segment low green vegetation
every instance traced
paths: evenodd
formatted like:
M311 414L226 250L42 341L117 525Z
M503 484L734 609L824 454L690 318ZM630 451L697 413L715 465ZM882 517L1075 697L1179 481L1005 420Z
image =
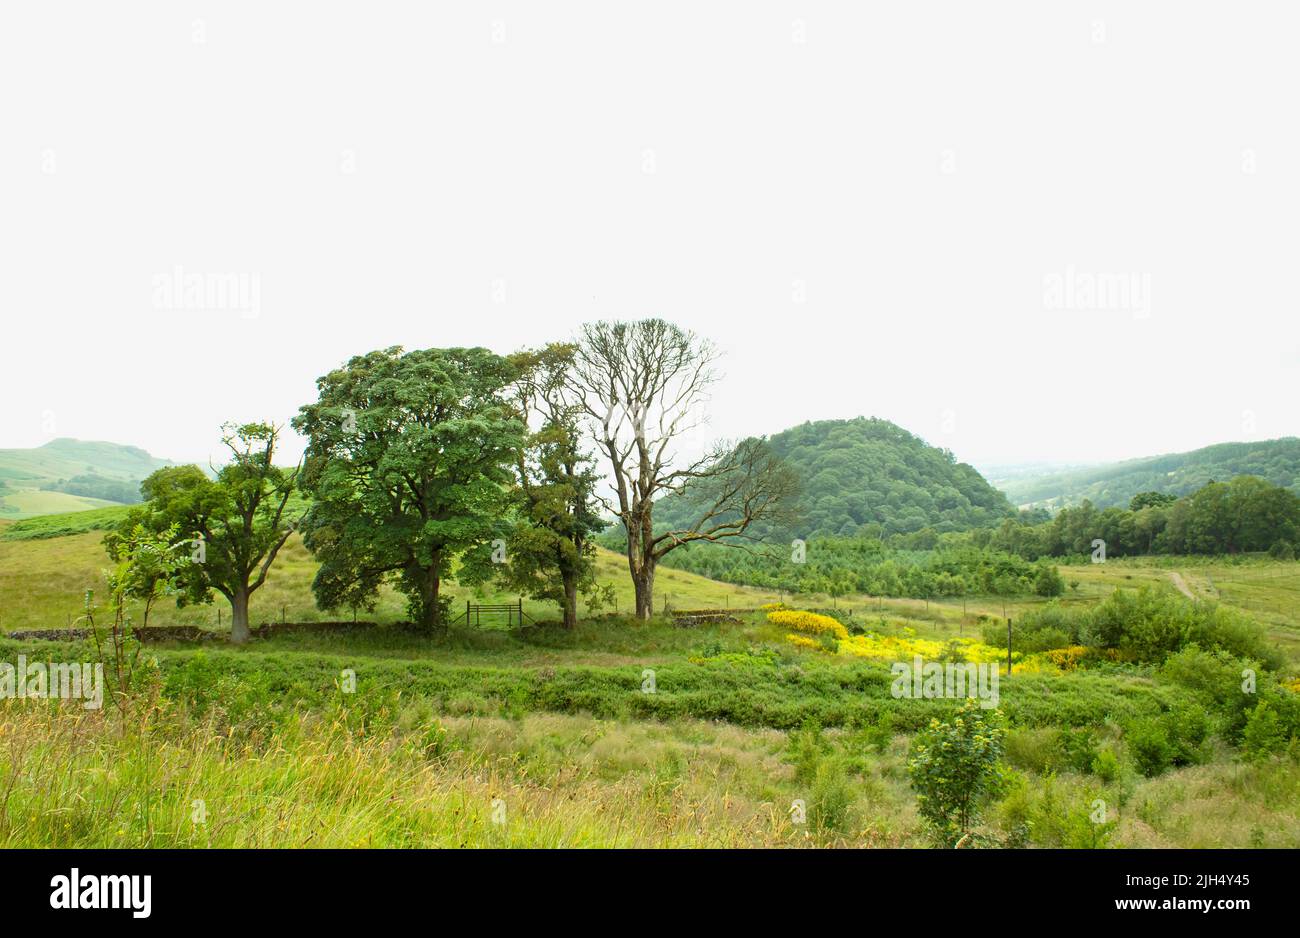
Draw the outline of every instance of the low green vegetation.
M118 525L130 510L128 506L122 505L83 511L41 515L13 522L0 528L0 541L12 541L62 537L66 535L108 530Z
M719 580L796 594L824 594L837 597L854 594L925 599L968 596L1058 595L1066 590L1064 583L1048 564L1036 564L1006 552L967 547L933 550L906 550L890 548L876 538L820 538L802 547L761 547L744 551L709 543L689 545L666 559L664 564Z

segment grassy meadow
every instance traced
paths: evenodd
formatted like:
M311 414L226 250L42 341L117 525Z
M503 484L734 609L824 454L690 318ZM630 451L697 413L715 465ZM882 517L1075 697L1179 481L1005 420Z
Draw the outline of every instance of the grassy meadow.
M74 513L105 508L118 508L117 503L101 499L55 491L17 488L9 488L0 497L0 518L11 521L48 516L54 513Z
M541 626L522 630L453 628L428 636L402 627L403 600L391 591L359 618L379 625L347 632L279 634L244 646L149 644L140 655L147 680L123 708L0 700L0 847L513 846L903 847L929 845L907 774L908 750L914 733L952 711L952 701L895 699L887 662L798 643L761 611L740 612L735 622L680 628L662 615L645 624L625 616L632 597L622 557L602 551L599 576L618 590L619 610L586 611L574 632L555 627L555 609L524 601ZM1194 756L1152 774L1143 770L1138 726L1205 707L1196 688L1157 664L1119 663L1079 670L1022 671L1002 677L1000 706L1008 727L1002 782L980 820L987 844L1030 847L1300 847L1300 752L1253 759L1215 732L1196 742ZM1237 562L1147 558L1063 568L1066 607L1094 607L1118 587L1180 588L1252 616L1286 653L1291 681L1300 655L1299 564L1252 560ZM821 596L783 597L661 568L655 607L755 609L766 602L833 612L855 633L849 642L953 643L975 655L984 625L1005 615L1001 597L936 601ZM0 526L0 632L66 625L79 614L85 589L102 587L102 535L73 516ZM253 601L253 623L350 619L315 609L309 589L315 563L295 537ZM0 636L0 660L92 661L91 643L22 641ZM169 603L156 608L152 623L218 626L217 606L176 609ZM1024 596L1004 605L1013 622L1046 602ZM1082 732L1097 756L1081 764L1068 746ZM1098 800L1106 805L1104 824L1087 820ZM453 610L472 594L452 586Z

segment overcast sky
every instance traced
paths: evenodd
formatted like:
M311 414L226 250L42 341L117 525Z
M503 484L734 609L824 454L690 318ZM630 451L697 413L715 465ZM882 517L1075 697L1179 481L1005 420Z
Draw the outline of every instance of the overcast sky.
M4 3L0 23L0 447L35 446L59 435L134 444L175 460L207 460L224 419L289 419L324 372L371 348L483 345L503 353L571 335L583 320L663 316L715 340L725 353L709 429L717 438L772 433L809 419L883 416L974 463L1094 462L1300 433L1295 381L1300 374L1300 134L1296 4L1116 3L357 3L134 3Z

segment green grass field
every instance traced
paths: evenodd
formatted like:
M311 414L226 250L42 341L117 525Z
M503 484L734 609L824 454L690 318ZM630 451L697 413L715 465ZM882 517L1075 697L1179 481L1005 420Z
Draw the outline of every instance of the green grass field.
M79 513L96 509L117 507L114 502L53 491L10 488L0 498L0 518L14 521L63 513Z
M386 591L375 611L357 615L380 626L351 632L282 634L243 646L149 645L143 656L158 673L153 696L136 699L127 714L0 700L0 847L143 846L926 846L905 764L912 733L951 710L952 701L896 699L887 664L795 645L760 612L740 613L739 622L681 629L660 615L647 624L608 611L589 615L571 633L550 624L523 630L453 628L427 636L402 628L404 598ZM1004 787L986 808L981 828L992 842L1026 846L1300 847L1300 753L1248 760L1227 740L1211 733L1192 761L1149 776L1141 772L1130 728L1168 713L1204 709L1195 692L1149 665L1119 665L1093 670L1005 675L999 704L1009 723ZM65 625L80 613L84 590L102 585L102 531L80 529L113 519L96 512L0 526L0 631ZM1300 586L1296 564L1161 559L1064 568L1067 606L1096 604L1118 586L1176 587L1250 613L1295 660L1300 619L1290 598ZM865 597L780 597L661 568L655 607L751 609L779 598L802 608L831 608L880 634L942 640L979 637L983 617L1022 616L1044 600L985 598L939 602ZM351 618L315 609L309 588L315 562L294 538L253 603L253 623ZM90 660L90 643L16 641L0 636L0 660ZM1061 762L1062 733L1086 728L1114 759L1114 770L1084 770ZM154 623L218 626L218 605L178 610L168 603L155 611ZM602 551L598 577L615 586L623 614L632 598L622 557ZM1104 831L1079 820L1099 798L1110 806ZM553 608L526 600L525 609L542 622L557 618ZM795 802L808 805L808 823L791 822ZM452 586L453 610L471 593ZM345 675L355 675L356 693L345 692Z
M43 528L39 524L24 530L18 524L0 529L0 630L65 627L83 612L85 590L103 588L103 570L109 563L102 546L103 532L98 530L62 536L29 536ZM310 588L316 565L296 534L281 552L265 586L253 595L250 612L253 624L282 621L312 622L353 618L351 610L328 612L316 608ZM775 593L721 584L683 571L661 569L657 578L659 608L666 599L674 608L751 607L778 599ZM220 600L212 605L176 609L170 602L157 607L151 623L198 625L218 630L229 623L229 608ZM603 550L598 557L598 578L616 588L617 611L625 611L634 605L631 585L626 574L626 563L621 556ZM357 618L387 623L405 619L405 598L386 588L374 612L357 610ZM487 603L512 602L519 597L489 591L481 593L449 584L444 593L452 598L452 612L462 610L466 599ZM524 611L537 621L556 618L555 606L524 599ZM76 527L76 515L62 515L50 520L56 528ZM7 534L17 528L22 540Z

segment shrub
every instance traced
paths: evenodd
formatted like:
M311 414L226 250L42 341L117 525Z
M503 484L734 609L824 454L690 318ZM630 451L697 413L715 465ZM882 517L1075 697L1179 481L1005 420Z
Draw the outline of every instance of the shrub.
M1244 615L1204 602L1194 602L1174 592L1144 587L1138 591L1118 590L1087 614L1079 636L1083 644L1116 649L1140 662L1162 662L1170 655L1194 643L1207 650L1222 650L1232 655L1260 659L1274 668L1283 663L1279 653L1267 645L1262 627Z
M790 610L775 610L767 613L767 620L771 623L798 632L815 636L827 635L840 639L848 638L848 631L841 623L832 617L806 611Z
M824 756L830 748L823 738L820 726L810 721L798 730L789 734L787 753L787 761L794 765L796 782L807 785L813 781Z
M1273 543L1269 550L1269 556L1274 559L1278 560L1291 561L1296 559L1295 550L1292 544L1284 540L1279 539Z
M1113 650L1102 650L1080 645L1069 645L1069 646L1051 648L1044 653L1044 657L1052 664L1063 671L1073 671L1089 663L1099 662L1109 660L1113 661L1118 659L1118 654Z
M1041 608L1030 611L1015 621L1012 633L1012 647L1014 651L1030 654L1080 643L1080 635L1085 613L1061 607L1054 601ZM986 624L983 630L984 641L988 644L1005 648L1007 638L1005 621Z
M1052 771L1059 765L1061 756L1060 743L1060 731L1054 727L1013 729L1007 733L1004 744L1006 760L1012 765L1041 774Z
M1092 773L1107 784L1112 784L1120 779L1121 767L1119 760L1114 751L1107 747L1098 751L1090 766Z
M1049 776L1044 783L1043 797L1031 811L1029 824L1032 840L1043 847L1074 849L1099 849L1105 847L1118 822L1117 818L1110 817L1104 802L1065 804L1057 797L1053 778Z
M968 701L947 721L934 720L915 737L908 763L909 777L918 799L920 813L930 827L937 842L949 847L957 845L967 833L978 814L981 800L996 784L1005 733L1001 726L1001 712L982 710L976 702Z
M1163 677L1196 693L1199 703L1214 715L1219 733L1231 742L1242 743L1246 726L1260 703L1267 702L1276 716L1285 737L1300 732L1300 696L1281 685L1276 675L1268 671L1259 660L1235 657L1224 651L1208 652L1194 645L1170 657L1161 670Z
M1258 759L1280 752L1285 748L1288 738L1288 734L1280 716L1267 700L1260 700L1248 716L1242 735L1242 748L1248 757Z
M854 793L852 786L842 766L830 759L821 762L816 771L810 794L808 810L808 820L810 828L819 833L848 833Z
M1177 706L1158 718L1166 731L1172 750L1171 762L1176 766L1198 764L1206 759L1203 747L1208 734L1208 721L1203 709L1195 706Z
M1058 737L1060 748L1062 766L1081 774L1089 773L1098 754L1096 738L1094 732L1087 727L1062 730Z
M862 734L864 742L878 753L883 753L888 747L894 737L894 718L892 712L884 711L874 725L867 727Z
M1137 770L1147 777L1152 777L1166 770L1172 762L1174 751L1164 727L1157 719L1149 718L1132 722L1125 732L1125 740Z
M1034 591L1038 596L1053 597L1059 596L1065 592L1065 582L1056 567L1046 565L1041 567L1035 577L1034 584Z

